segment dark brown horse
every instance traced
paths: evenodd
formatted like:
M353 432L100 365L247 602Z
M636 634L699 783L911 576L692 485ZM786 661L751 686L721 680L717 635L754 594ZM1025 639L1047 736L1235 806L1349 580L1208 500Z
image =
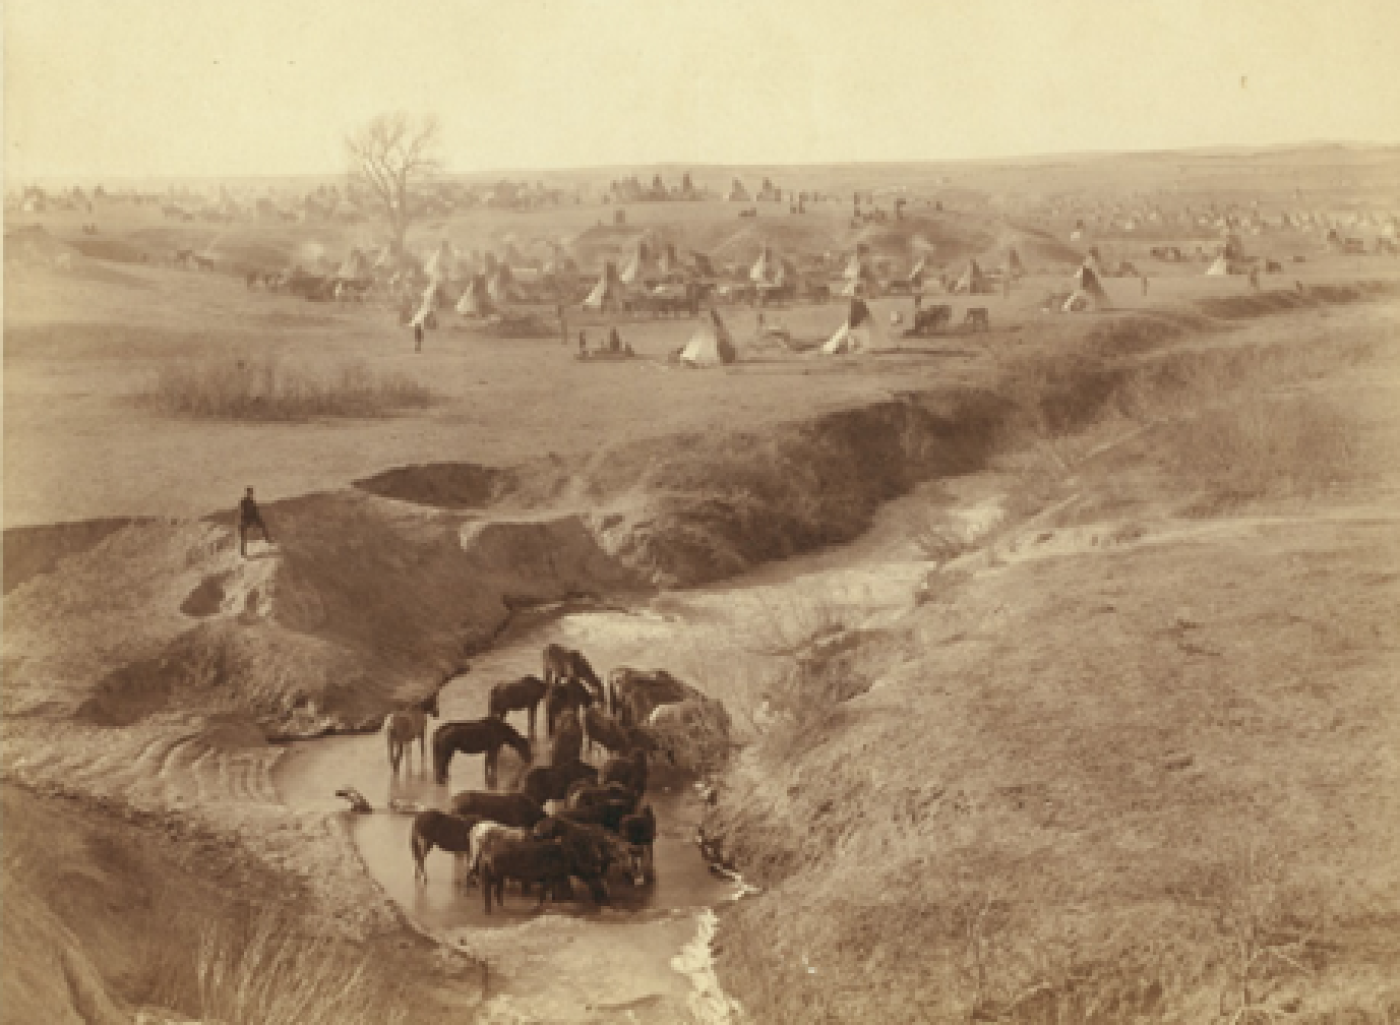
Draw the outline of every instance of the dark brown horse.
M551 736L555 732L559 718L566 712L578 713L581 709L591 706L594 702L593 695L583 683L573 677L566 677L549 684L546 699L547 730Z
M584 762L574 761L554 765L533 767L525 774L520 791L542 806L549 800L562 801L566 799L569 787L580 780L594 784L598 779L598 770Z
M425 859L434 847L458 854L464 854L470 850L472 828L482 820L476 816L461 816L436 810L426 810L415 816L411 834L411 852L415 862L415 879L423 883L427 882Z
M657 743L644 727L629 727L608 714L600 706L591 706L583 710L582 723L590 753L595 745L603 747L610 755L625 752L633 748L656 749Z
M550 742L550 765L562 765L579 761L582 753L583 734L577 714L570 709L561 714L557 728Z
M540 805L521 793L497 793L486 791L463 791L453 795L449 806L452 814L465 817L473 816L507 826L523 828L533 827L545 814Z
M604 692L603 683L581 652L555 644L550 644L544 648L543 655L544 678L547 685L563 679L573 679L581 681L588 687L595 701L602 702Z
M526 676L516 680L494 685L489 694L489 715L503 720L509 712L521 710L528 712L528 735L533 738L536 734L536 721L538 706L546 697L548 686L543 680L533 676Z
M485 778L488 788L495 789L500 748L509 744L527 764L532 760L532 754L530 742L503 720L489 717L481 720L457 721L445 723L436 729L433 736L434 758L434 777L438 784L446 784L448 779L448 767L453 754L485 754Z
M637 747L627 755L611 757L605 763L599 780L602 784L621 783L639 797L644 794L647 788L649 776L649 766L647 752Z

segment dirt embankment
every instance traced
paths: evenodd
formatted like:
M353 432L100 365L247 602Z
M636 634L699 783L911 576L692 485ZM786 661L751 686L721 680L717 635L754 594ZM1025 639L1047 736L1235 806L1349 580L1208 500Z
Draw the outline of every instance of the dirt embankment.
M1057 403L1021 403L1029 444L996 460L1009 518L971 546L950 520L914 524L929 563L924 583L899 619L871 634L857 613L825 627L824 647L843 658L834 677L859 676L858 685L821 686L830 674L806 665L804 691L769 687L780 711L733 768L706 829L717 850L764 890L725 915L720 932L720 978L757 1021L1391 1021L1400 1008L1400 642L1391 611L1400 602L1400 462L1394 308L1362 310L1280 336L1269 351L1170 353L1160 360L1080 381L1099 415L1073 428L1056 417ZM1027 395L1055 378L1023 374ZM833 643L829 631L852 638L862 655Z

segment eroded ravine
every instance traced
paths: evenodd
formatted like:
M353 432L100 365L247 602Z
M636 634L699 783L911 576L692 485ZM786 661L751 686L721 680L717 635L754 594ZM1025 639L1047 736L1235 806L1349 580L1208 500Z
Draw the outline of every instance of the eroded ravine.
M484 786L481 758L455 758L448 787L435 786L416 756L396 780L390 772L382 735L335 737L298 743L280 760L275 781L282 799L296 809L343 809L334 791L348 785L360 790L377 810L369 816L346 815L360 857L373 879L423 930L486 958L491 970L489 1011L500 1021L724 1021L732 1010L709 968L708 943L716 924L710 910L736 897L736 886L712 874L694 842L703 807L691 780L659 777L648 795L660 822L655 883L639 891L615 878L612 909L600 910L585 901L534 911L533 902L511 893L505 909L485 915L479 890L460 888L451 857L439 851L429 856L427 886L415 884L409 847L410 814L390 808L443 807L452 793ZM909 510L935 498L933 486L884 506L871 530L854 543L760 569L724 585L667 594L636 608L573 612L502 638L497 647L473 660L470 673L453 680L440 695L445 720L484 716L486 690L495 682L540 672L540 649L551 640L582 648L597 666L667 666L703 687L721 677L759 619L778 614L810 615L811 602L839 606L866 619L896 614L908 605L924 567L907 539ZM501 784L511 786L523 767L510 751L502 753ZM524 727L523 712L512 719Z

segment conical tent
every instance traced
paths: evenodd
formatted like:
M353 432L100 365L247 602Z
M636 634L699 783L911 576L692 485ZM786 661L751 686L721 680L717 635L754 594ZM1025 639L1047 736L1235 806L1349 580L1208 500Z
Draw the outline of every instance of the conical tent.
M733 363L737 358L737 351L730 333L717 312L711 308L708 320L702 318L680 355L680 362L693 367L706 367Z
M867 258L867 249L864 244L860 244L848 262L844 272L845 283L838 294L847 297L857 297L872 298L879 293L878 280Z
M1063 312L1078 312L1088 310L1101 310L1110 308L1110 300L1096 272L1087 262L1074 273L1072 280L1075 288L1062 307Z
M497 264L494 273L490 275L487 286L490 297L498 304L503 305L507 303L522 301L522 294L509 264L502 262Z
M951 290L953 294L965 294L969 295L990 294L994 291L981 270L976 260L970 260L968 265Z
M674 244L668 243L657 261L657 269L664 279L670 280L683 276L685 272L677 256Z
M916 288L922 286L927 273L926 268L926 257L920 257L911 270L906 280L909 285Z
M759 256L750 270L749 277L753 283L763 285L771 285L778 284L782 274L782 265L773 255L769 246L764 245Z
M1008 252L1005 263L1004 268L1005 273L1014 278L1024 277L1027 272L1017 250L1013 246Z
M619 279L616 265L611 261L607 261L598 282L583 303L585 309L602 312L621 311L625 305L625 288Z
M731 202L750 202L751 196L739 178L734 178L730 189L727 196L727 200Z
M456 306L456 312L464 316L486 317L495 311L494 303L490 297L485 274L475 274L464 289Z
M878 322L866 302L858 297L852 299L848 315L845 321L822 347L821 353L825 355L845 354L868 351L883 339Z
M448 280L453 275L455 259L455 255L450 242L444 239L425 262L424 269L429 278L438 281Z
M1206 276L1226 276L1230 274L1230 265L1226 255L1223 250L1205 271Z
M625 285L638 286L658 281L661 276L645 240L639 240L633 253L619 274L619 278Z

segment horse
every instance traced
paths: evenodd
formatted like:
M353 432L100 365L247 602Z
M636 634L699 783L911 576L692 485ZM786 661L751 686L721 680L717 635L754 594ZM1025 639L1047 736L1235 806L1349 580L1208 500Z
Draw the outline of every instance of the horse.
M444 785L448 780L448 766L454 753L485 754L485 778L488 787L495 790L498 758L501 747L509 744L527 764L533 759L530 742L504 720L488 717L480 720L454 721L439 726L433 733L434 761L434 774L437 784Z
M583 733L577 714L571 710L562 713L550 744L550 765L562 765L579 761L582 751Z
M562 801L566 799L569 787L578 780L596 784L599 778L598 769L579 760L555 765L533 767L525 774L519 790L542 806L550 800Z
M646 721L654 709L664 704L681 702L693 697L692 689L663 669L648 671L619 667L610 672L608 680L611 714L626 727L633 727Z
M559 719L566 712L572 712L577 716L580 709L591 706L594 702L594 697L588 688L576 678L566 677L549 684L545 700L547 732L552 736L556 730Z
M406 709L390 713L385 719L385 732L388 748L388 755L393 774L397 774L405 752L410 749L413 741L418 740L420 747L420 764L426 764L426 722L428 715L438 719L440 712L438 702L440 688Z
M620 783L640 797L646 791L649 774L649 764L646 750L636 748L626 755L610 757L605 763L598 780L603 784Z
M649 803L643 807L640 812L624 817L619 824L619 833L626 847L633 885L640 886L654 877L653 850L657 832L657 825L653 809Z
M541 806L522 793L500 793L468 790L454 794L448 807L452 814L462 816L473 816L503 825L522 828L531 828L546 815Z
M602 747L610 754L616 754L634 747L656 746L641 727L629 727L596 706L590 706L583 710L582 722L590 754L595 744Z
M458 854L468 853L471 848L471 838L473 830L481 820L478 816L461 816L436 810L426 810L415 816L411 833L411 852L415 862L415 879L423 884L427 882L425 863L426 856L435 847Z
M467 885L474 879L479 879L479 873L481 853L488 839L493 836L504 836L518 840L530 839L533 835L530 827L507 826L491 820L481 820L471 829L467 870L464 881Z
M597 845L580 836L570 835L561 840L516 839L498 834L485 838L479 860L479 870L486 911L491 912L491 893L495 892L497 904L503 906L504 883L511 878L527 887L538 881L542 886L538 909L551 893L559 900L561 894L571 897L570 877L578 877L587 883L595 900L600 904L608 903L607 891L602 879L603 857Z
M543 651L544 680L548 685L564 678L571 678L585 682L592 693L594 700L601 702L603 698L603 683L581 652L555 644L548 644Z
M533 676L526 676L516 680L494 685L489 694L489 715L503 720L510 711L522 710L528 712L528 732L531 737L536 736L536 723L538 706L546 697L548 686L543 680Z

